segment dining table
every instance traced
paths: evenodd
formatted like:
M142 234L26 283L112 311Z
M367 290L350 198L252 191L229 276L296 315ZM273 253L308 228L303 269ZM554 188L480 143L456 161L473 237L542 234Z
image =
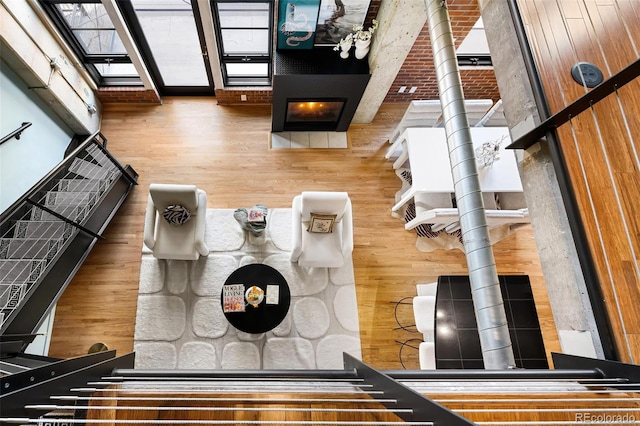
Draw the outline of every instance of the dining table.
M455 191L446 133L444 128L407 128L401 136L402 144L402 152L398 160L394 164L394 168L399 168L408 160L411 173L411 184L392 208L392 212L397 212L418 193L454 193ZM474 150L481 147L485 143L500 143L496 158L491 165L484 167L478 162L478 175L480 186L482 192L522 192L523 188L518 169L518 164L515 151L505 149L511 142L509 131L508 127L471 127L470 131Z

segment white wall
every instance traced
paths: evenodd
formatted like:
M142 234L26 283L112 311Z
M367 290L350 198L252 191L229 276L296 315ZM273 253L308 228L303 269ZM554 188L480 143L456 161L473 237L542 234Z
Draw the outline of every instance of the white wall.
M94 90L95 86L85 73L79 70L80 64L59 42L50 29L41 19L39 13L34 7L39 6L35 0L0 0L0 46L4 63L15 71L28 86L44 88L32 90L39 97L77 134L91 134L99 129L101 105ZM56 72L51 73L51 64L54 59L57 67ZM89 110L89 105L95 105L98 112L94 113Z
M33 93L7 65L4 61L0 60L0 138L20 127L22 122L31 122L32 126L25 130L18 141L14 138L0 145L0 212L3 211L28 190L63 159L65 150L74 134L50 109L46 103Z

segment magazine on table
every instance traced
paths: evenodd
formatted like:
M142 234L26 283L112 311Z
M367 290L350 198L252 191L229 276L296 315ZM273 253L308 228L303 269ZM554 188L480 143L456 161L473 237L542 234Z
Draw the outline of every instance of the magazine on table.
M267 285L266 296L266 304L278 304L279 302L279 285Z
M229 284L223 286L223 312L245 312L245 286L242 284Z

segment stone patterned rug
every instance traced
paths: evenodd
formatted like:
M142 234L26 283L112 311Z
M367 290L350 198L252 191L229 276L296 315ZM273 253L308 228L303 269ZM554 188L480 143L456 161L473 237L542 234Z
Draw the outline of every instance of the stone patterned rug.
M139 292L134 340L134 349L136 353L136 368L159 369L342 369L342 351L361 359L361 349L353 267L351 262L340 268L303 268L289 261L291 246L291 209L269 209L265 241L260 241L244 232L234 218L232 209L208 209L206 242L211 254L196 261L157 260L145 246L142 251ZM220 293L226 278L237 268L252 263L264 263L276 268L287 280L292 295L289 312L283 322L272 331L255 335L242 332L230 325L224 317L220 304Z

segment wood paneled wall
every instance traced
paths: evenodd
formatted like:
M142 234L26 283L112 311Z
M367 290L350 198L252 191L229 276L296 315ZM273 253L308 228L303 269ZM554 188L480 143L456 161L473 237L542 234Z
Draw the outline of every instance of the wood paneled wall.
M640 224L638 217L640 186L640 100L640 80L636 79L558 129L559 140L585 228L621 360L627 362L640 363ZM591 90L573 81L570 68L577 62L590 62L599 67L607 79L640 57L640 2L632 0L518 0L552 115Z

